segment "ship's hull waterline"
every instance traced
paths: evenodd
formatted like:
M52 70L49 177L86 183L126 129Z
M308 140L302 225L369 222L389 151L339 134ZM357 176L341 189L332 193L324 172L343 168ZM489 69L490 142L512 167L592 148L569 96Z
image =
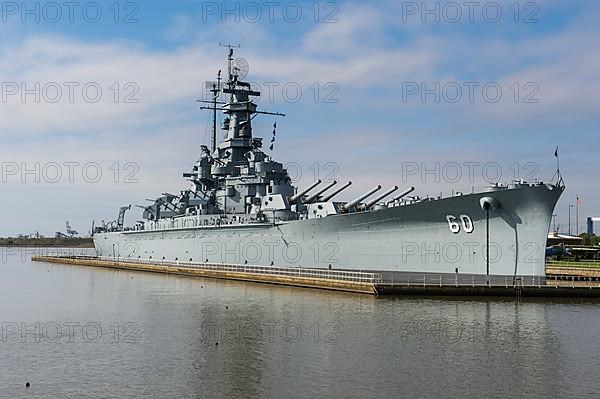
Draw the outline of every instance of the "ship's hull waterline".
M115 232L95 234L94 241L98 256L134 260L207 262L213 264L243 264L280 267L318 268L368 271L487 275L503 276L524 275L543 276L545 268L545 246L553 210L563 190L561 187L546 185L518 185L514 188L459 196L376 210L270 224L231 224L160 230ZM493 198L500 206L489 211L489 219L482 205L482 199ZM489 247L489 263L486 255Z

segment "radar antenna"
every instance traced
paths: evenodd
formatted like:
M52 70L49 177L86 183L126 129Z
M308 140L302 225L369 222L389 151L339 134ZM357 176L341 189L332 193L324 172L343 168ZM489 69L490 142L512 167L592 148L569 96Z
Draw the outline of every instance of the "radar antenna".
M233 62L233 75L237 77L238 80L243 80L248 76L249 70L249 65L247 60L243 58L236 58Z
M233 45L229 43L227 44L223 44L219 42L219 46L228 48L229 49L228 60L228 81L231 86L233 71L233 60L234 48L240 48L241 46L240 44L236 45Z

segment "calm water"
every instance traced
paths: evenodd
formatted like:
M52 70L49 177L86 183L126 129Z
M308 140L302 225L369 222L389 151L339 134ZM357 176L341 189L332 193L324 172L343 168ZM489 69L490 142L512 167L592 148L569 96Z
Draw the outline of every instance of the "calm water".
M0 343L0 395L7 398L88 397L203 398L266 397L398 397L499 398L598 397L600 381L600 303L539 301L515 303L509 300L444 300L423 298L381 299L365 296L142 273L32 263L22 259L21 252L0 248L4 252L0 266L0 319L3 328Z

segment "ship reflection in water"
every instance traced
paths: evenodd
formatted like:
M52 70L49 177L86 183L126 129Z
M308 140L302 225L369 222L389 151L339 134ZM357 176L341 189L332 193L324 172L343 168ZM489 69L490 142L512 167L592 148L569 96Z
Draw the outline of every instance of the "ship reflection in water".
M446 300L422 298L382 299L366 296L143 273L30 263L17 254L4 259L2 266L0 313L3 325L0 347L0 382L4 397L182 397L230 398L235 397L521 397L536 398L559 397L593 397L600 385L596 376L600 344L594 336L600 327L600 308L592 302L567 302L496 300Z

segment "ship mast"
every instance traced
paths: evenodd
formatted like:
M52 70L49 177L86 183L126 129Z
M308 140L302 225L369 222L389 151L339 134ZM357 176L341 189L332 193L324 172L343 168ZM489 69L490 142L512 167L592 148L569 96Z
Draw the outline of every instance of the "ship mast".
M211 151L214 155L217 149L217 111L221 111L230 116L227 119L228 124L224 124L224 129L228 131L226 141L237 140L236 150L240 150L244 147L251 148L252 132L251 123L253 114L258 114L278 116L285 116L284 114L257 110L255 104L248 98L252 96L260 96L260 92L252 90L250 84L239 80L238 70L233 57L235 48L241 47L236 45L218 43L220 46L228 48L228 78L226 83L222 82L222 73L219 71L216 85L214 82L210 91L213 95L212 101L204 101L198 100L197 102L210 104L210 106L203 106L199 108L202 110L211 110L213 113L213 121L211 143ZM218 100L220 93L229 94L229 101L223 102ZM240 139L246 142L239 142ZM223 107L218 108L219 104Z
M228 48L229 49L228 56L228 83L229 89L231 89L235 88L235 83L233 80L233 60L234 48L239 48L242 46L240 45L233 45L229 43L227 44L223 44L219 42L219 46ZM234 100L233 99L233 93L231 93L230 101Z
M221 88L221 70L218 71L217 85L213 84L213 87L211 91L213 94L213 126L212 133L211 148L211 152L213 155L216 150L217 142L217 102Z

